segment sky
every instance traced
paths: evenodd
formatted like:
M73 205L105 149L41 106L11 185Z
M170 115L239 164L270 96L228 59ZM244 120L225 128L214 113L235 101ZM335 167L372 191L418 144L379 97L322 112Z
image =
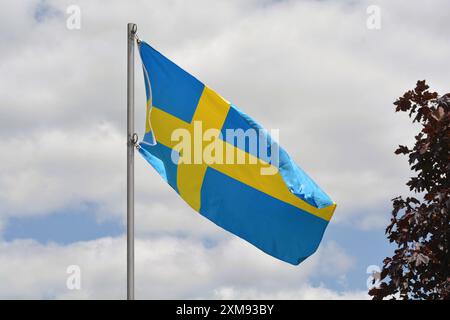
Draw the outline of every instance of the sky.
M292 157L330 196L338 205L318 251L299 266L293 266L266 255L248 243L221 229L189 208L140 156L136 154L136 298L141 299L263 299L367 299L368 266L382 266L382 260L394 250L383 235L391 212L390 198L409 193L405 183L410 175L406 159L393 153L398 144L411 145L417 127L412 126L406 115L394 113L393 102L419 80L426 79L433 90L443 95L449 91L450 51L448 11L450 4L447 0L419 1L319 1L315 0L277 1L262 0L192 1L171 0L131 1L70 0L24 1L0 0L0 299L123 299L126 291L126 23L137 23L139 36L266 127L279 129L279 142ZM136 122L138 135L143 137L145 116L145 94L140 62L136 56ZM67 287L68 267L76 265L81 273L81 287L74 290ZM373 4L380 10L379 28L368 28L367 21L374 11L366 11ZM79 9L80 25L74 29L70 19L74 9Z

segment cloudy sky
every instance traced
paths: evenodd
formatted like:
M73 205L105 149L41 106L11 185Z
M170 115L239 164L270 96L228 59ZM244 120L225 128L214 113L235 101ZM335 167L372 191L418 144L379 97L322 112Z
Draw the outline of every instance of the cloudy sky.
M393 250L383 235L390 215L390 198L408 192L404 185L409 174L406 160L392 154L397 144L411 144L415 130L404 115L394 114L392 102L419 79L426 79L434 90L442 94L449 92L450 42L448 37L450 4L447 0L421 1L328 1L300 0L294 1L244 0L210 1L153 0L131 1L0 0L0 298L124 298L126 291L126 241L125 237L126 183L126 22L137 22L139 36L255 118L266 128L279 128L281 144L304 170L310 174L339 205L318 252L299 266L292 266L271 257L216 226L190 209L140 157L136 156L136 298L273 298L324 299L367 298L367 266L378 265ZM141 137L144 129L145 96L140 68L136 71L136 122ZM81 268L81 290L69 290L66 285L67 269L71 264ZM381 29L369 29L367 7L377 4L381 14ZM67 28L68 8L75 4L81 11L80 29Z

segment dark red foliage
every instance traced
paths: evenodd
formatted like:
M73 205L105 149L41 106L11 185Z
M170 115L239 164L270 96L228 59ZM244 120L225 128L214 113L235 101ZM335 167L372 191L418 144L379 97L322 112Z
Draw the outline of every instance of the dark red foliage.
M449 248L450 228L449 223L450 201L450 93L439 98L437 93L428 91L429 87L425 81L418 81L415 89L407 92L395 102L396 112L407 112L413 120L421 125L421 131L415 136L416 142L412 149L400 145L394 154L408 155L410 168L413 172L411 177L407 184L416 197L397 197L392 200L393 206L391 221L386 230L389 241L397 246L393 256L385 259L382 271L380 276L382 281L379 287L371 289L368 293L375 299L391 298L396 299L450 299L450 281Z

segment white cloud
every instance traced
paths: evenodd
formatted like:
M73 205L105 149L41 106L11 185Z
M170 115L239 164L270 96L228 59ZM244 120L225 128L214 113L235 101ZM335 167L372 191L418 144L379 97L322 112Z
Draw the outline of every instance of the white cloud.
M336 276L347 273L353 265L352 258L347 255L343 249L332 243L321 248L316 255L299 266L293 266L262 254L252 246L236 238L229 238L212 247L206 246L199 240L188 238L163 237L136 239L136 294L138 298L225 298L268 297L279 298L288 297L305 299L314 297L325 298L345 298L347 293L337 293L322 286L313 288L308 282L311 276ZM58 299L75 298L123 298L126 291L125 255L126 245L125 237L104 238L86 242L79 242L64 246L53 244L43 245L30 240L19 240L8 243L0 243L0 279L2 284L0 291L0 298L54 298ZM78 265L81 269L81 290L68 290L66 286L67 277L66 270L69 265ZM362 298L358 293L348 293L352 296ZM334 254L333 259L328 258Z
M42 215L94 204L92 211L98 218L125 221L125 24L131 21L137 22L139 35L247 112L266 127L281 129L280 143L339 205L332 223L342 223L366 230L383 227L389 215L385 208L393 196L408 192L404 185L409 175L406 159L392 155L396 145L411 143L414 131L405 116L394 115L392 102L419 79L426 78L438 92L447 93L450 45L446 40L450 22L447 18L448 1L437 0L427 7L420 1L377 1L383 11L381 31L366 30L366 8L372 1L213 1L137 1L132 4L122 1L62 1L50 0L45 2L5 1L0 14L0 218L0 230L11 216ZM360 292L338 292L305 284L313 272L342 279L355 260L331 241L298 269L276 262L244 242L233 238L188 208L137 154L136 167L136 227L141 240L137 242L139 274L143 285L138 287L138 295L144 297L314 297L341 298L359 296ZM45 245L28 242L0 243L0 283L10 290L7 297L57 297L62 298L121 297L124 291L124 239L101 239L67 246ZM64 286L65 266L72 263L82 263L85 276L85 286L81 292L66 292ZM136 68L136 115L138 131L142 137L145 102L142 75ZM70 4L79 4L82 15L81 30L67 30L65 9ZM50 15L35 19L37 6L48 6ZM200 243L205 237L217 243L215 248L206 248ZM181 283L175 288L167 285L174 276Z
M118 156L125 142L114 127L107 123L103 123L85 130L73 130L51 129L32 135L27 136L23 135L9 139L0 141L0 148L2 152L2 165L0 169L0 206L2 214L8 216L15 215L46 214L72 206L80 206L86 203L94 203L100 206L107 206L110 213L120 212L121 208L114 207L118 202L113 199L124 187L124 176L116 172L125 167L125 158Z
M413 132L407 119L393 114L392 101L419 78L428 78L435 89L445 91L450 46L441 33L448 21L440 10L422 9L421 2L410 2L407 8L388 1L379 2L382 12L382 30L366 30L366 2L337 3L308 1L259 2L255 1L225 1L212 3L200 0L194 5L179 1L141 1L133 5L114 0L107 6L95 1L75 1L82 11L82 29L69 31L65 26L65 8L74 1L45 1L52 14L35 21L37 3L19 1L3 7L1 17L2 37L8 45L0 54L0 93L3 98L0 110L2 125L0 129L2 166L1 174L2 215L41 214L89 202L100 202L101 213L118 217L124 208L124 146L122 142L125 128L125 24L129 21L138 22L140 35L269 128L281 128L281 143L307 172L317 180L338 204L335 222L347 222L364 215L364 228L379 227L390 213L372 211L373 217L366 217L368 207L382 207L394 196L407 190L404 185L408 175L406 161L392 154L396 144L410 142ZM170 189L163 187L149 167L138 161L138 206L144 210L175 212L191 210L181 206ZM137 119L144 119L144 94L139 68L137 74ZM143 122L137 120L138 128L143 129ZM415 34L422 36L419 46ZM436 1L444 8L446 1Z
M304 285L297 289L276 291L271 290L265 291L250 289L238 289L231 287L220 288L214 291L214 299L239 299L262 300L268 299L285 300L289 300L293 299L298 300L364 300L369 298L367 292L361 291L349 291L337 292L321 286L316 287L308 285Z

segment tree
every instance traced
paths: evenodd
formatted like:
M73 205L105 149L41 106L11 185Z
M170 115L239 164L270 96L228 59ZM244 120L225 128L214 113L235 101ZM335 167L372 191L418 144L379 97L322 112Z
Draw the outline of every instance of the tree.
M435 92L430 92L428 86L425 81L418 81L414 90L408 91L394 103L397 112L407 112L413 123L417 122L422 130L415 136L415 143L413 149L400 145L394 154L408 155L410 167L414 175L407 183L414 196L404 197L397 197L392 199L393 207L391 221L386 230L387 237L391 243L395 243L396 248L392 257L385 258L381 272L378 276L381 281L379 286L371 289L368 293L375 299L391 298L396 299L450 299L449 247L450 231L449 221L450 203L449 191L450 187L450 93L441 97Z

